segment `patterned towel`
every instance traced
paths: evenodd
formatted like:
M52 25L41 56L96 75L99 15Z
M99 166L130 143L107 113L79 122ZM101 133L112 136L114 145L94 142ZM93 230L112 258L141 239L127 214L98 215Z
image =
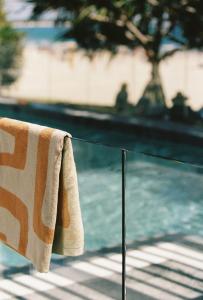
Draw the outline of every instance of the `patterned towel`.
M75 256L83 254L84 238L84 234L79 202L77 178L70 135L62 131L41 126L5 118L0 118L0 239L12 248L22 255L31 260L36 269L41 272L48 272L52 252L65 255Z

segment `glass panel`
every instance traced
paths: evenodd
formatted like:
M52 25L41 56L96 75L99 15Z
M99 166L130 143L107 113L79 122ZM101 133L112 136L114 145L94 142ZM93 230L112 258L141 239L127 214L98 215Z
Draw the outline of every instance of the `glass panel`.
M73 140L74 154L77 168L79 185L81 206L82 206L83 218L85 228L86 250L97 250L106 247L114 246L119 244L121 240L121 225L120 223L121 217L121 155L119 149L104 146L81 141L77 140Z
M65 257L54 254L52 258L51 271L47 274L36 273L28 262L11 250L1 245L1 264L4 269L1 275L0 285L0 300L1 298L1 292L29 299L110 299L110 297L117 299L121 299L121 257L120 253L121 233L121 155L120 150L103 146L92 144L77 140L73 140L73 146L78 176L80 199L85 231L85 254L79 257ZM4 288L1 283L5 276L8 280ZM16 284L16 289L12 288L14 283Z
M181 299L202 297L203 291L200 285L200 277L203 276L203 221L203 168L147 156L131 152L128 152L127 159L127 240L128 244L127 251L127 281L128 293L127 299Z
M85 245L86 251L84 255L78 258L64 258L56 269L53 263L54 272L70 280L76 281L67 287L67 293L66 298L69 293L82 299L108 299L111 297L114 299L121 299L121 257L120 253L121 229L121 157L120 150L77 140L73 140L74 153L77 169L80 194L80 199L85 232Z

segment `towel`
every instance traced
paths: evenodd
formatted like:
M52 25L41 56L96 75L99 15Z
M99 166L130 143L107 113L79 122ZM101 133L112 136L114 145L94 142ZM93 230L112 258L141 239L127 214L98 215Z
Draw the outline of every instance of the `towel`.
M84 234L79 200L78 185L71 140L71 135L63 131L33 124L5 118L0 118L0 240L22 255L30 260L38 272L48 272L50 267L51 253L55 253L70 256L76 256L83 254L84 242Z

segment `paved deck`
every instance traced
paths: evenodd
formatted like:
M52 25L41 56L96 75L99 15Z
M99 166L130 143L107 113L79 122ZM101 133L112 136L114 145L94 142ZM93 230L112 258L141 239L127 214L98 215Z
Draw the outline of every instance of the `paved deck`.
M54 300L61 299L66 299L77 300L81 299L90 300L104 300L121 299L121 256L118 251L120 249L114 248L114 249L92 253L88 253L78 259L58 257L52 260L51 272L44 274L34 272L30 267L11 269L1 266L0 293L0 299L31 299L35 300L48 299ZM159 238L138 244L132 244L128 247L127 256L127 300L151 300L155 299L166 300L194 299L198 300L203 299L203 238L192 236L168 236L170 237Z

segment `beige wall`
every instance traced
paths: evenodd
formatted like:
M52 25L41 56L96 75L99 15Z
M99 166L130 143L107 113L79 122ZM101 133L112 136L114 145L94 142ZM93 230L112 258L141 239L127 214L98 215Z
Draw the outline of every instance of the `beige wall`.
M136 103L141 95L150 75L150 65L147 63L142 51L138 50L133 54L124 50L111 60L108 53L97 55L92 62L81 52L73 53L67 51L67 45L63 44L56 44L51 47L41 47L29 44L25 47L24 54L24 62L21 76L17 82L8 89L4 89L4 94L13 97L43 100L52 100L67 101L73 103L78 103L114 106L115 97L123 81L128 83L129 96L131 103ZM161 72L168 105L170 105L170 99L175 95L177 91L181 91L188 95L190 100L189 102L195 110L203 106L203 90L202 86L203 70L203 53L192 51L188 52L178 53L161 64Z

